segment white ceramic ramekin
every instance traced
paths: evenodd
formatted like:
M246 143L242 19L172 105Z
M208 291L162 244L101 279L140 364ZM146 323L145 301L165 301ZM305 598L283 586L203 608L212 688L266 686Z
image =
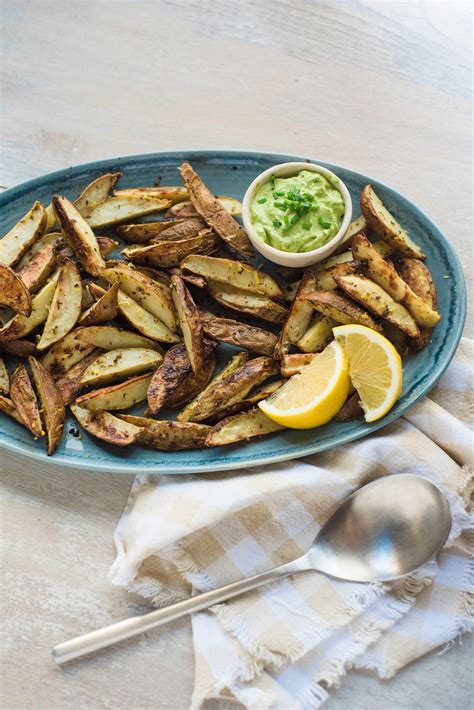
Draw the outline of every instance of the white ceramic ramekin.
M322 166L305 162L288 162L271 167L263 172L251 183L246 192L243 201L242 215L244 226L253 245L259 252L269 260L279 265L297 268L309 266L326 258L331 254L341 241L352 219L352 202L348 189L338 176ZM256 190L264 183L268 181L272 175L279 177L288 177L296 175L303 170L316 172L330 178L336 179L335 187L339 190L344 200L345 210L342 223L339 231L328 243L314 250L298 253L286 252L271 246L262 240L256 233L253 227L250 216L250 206Z

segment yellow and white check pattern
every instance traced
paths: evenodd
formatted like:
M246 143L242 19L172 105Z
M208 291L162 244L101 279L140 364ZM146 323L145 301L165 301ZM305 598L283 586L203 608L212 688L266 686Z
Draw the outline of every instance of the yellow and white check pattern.
M264 570L294 558L306 551L323 523L352 491L379 476L408 472L428 477L443 489L451 504L453 524L449 538L438 560L430 562L407 579L388 585L345 583L316 572L300 573L193 616L192 622L195 653L195 685L192 707L197 709L209 697L233 697L253 710L287 710L319 707L351 668L373 669L384 679L393 676L400 668L472 628L474 612L473 528L469 497L472 492L472 342L463 340L454 360L434 391L400 420L368 438L305 459L237 472L193 476L137 477L115 535L117 557L110 571L111 582L141 594L155 604L166 604Z

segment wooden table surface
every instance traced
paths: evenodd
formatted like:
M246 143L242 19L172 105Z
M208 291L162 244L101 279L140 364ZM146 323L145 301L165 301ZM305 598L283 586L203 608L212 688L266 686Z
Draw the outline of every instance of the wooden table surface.
M378 178L409 196L438 224L460 253L468 282L472 285L471 158L471 4L462 2L321 2L317 0L83 0L77 2L54 0L7 0L2 6L2 141L0 185L8 186L69 165L116 155L186 148L236 148L303 154L347 166ZM55 668L48 653L55 642L142 610L139 602L108 586L106 574L113 557L112 534L131 485L131 477L90 474L58 469L1 453L2 586L3 628L1 703L7 710L65 710L81 708L184 710L189 705L193 680L193 662L189 622L185 620L64 668ZM469 670L472 640L466 639L446 654L424 658L387 684L361 674L351 674L329 702L327 708L438 708L467 706L474 691ZM231 703L210 701L205 707L226 709ZM471 320L465 334L473 336Z

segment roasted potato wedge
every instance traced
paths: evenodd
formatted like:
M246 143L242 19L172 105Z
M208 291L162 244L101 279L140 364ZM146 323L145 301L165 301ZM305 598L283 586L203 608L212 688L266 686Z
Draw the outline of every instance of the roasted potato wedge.
M316 310L340 324L360 323L381 333L381 328L368 313L357 305L352 301L332 291L321 291L310 294L306 299L312 306ZM336 277L334 278L351 278L350 277Z
M37 201L26 215L6 234L0 240L0 264L11 266L15 265L34 242L43 235L46 225L46 213L41 203Z
M188 191L182 186L154 186L152 187L143 187L119 189L114 191L114 196L120 197L127 196L146 196L158 198L169 201L174 205L174 204L188 200Z
M32 307L30 294L27 288L23 282L15 272L11 268L0 263L0 304L12 309L15 313L19 313L27 317L31 314Z
M97 301L93 303L87 310L83 312L79 320L79 324L83 326L90 326L108 322L116 318L118 314L118 283L114 283L106 292L99 297Z
M179 170L192 202L196 210L210 227L214 229L224 242L238 254L246 259L254 257L254 251L251 243L245 231L228 212L218 199L210 192L201 179L187 161L180 166Z
M335 421L344 422L356 420L364 417L364 413L360 403L359 393L356 391L349 395L349 396L341 409L335 417Z
M204 333L199 313L192 297L185 285L182 279L178 276L174 275L171 280L171 291L173 300L188 356L192 369L195 374L201 369L204 363Z
M52 455L56 449L60 441L65 421L65 410L60 393L50 372L33 356L29 356L28 360L31 368L34 383L41 403L41 407L48 439L48 447L47 451L48 455Z
M76 208L86 220L98 206L107 200L114 187L122 173L108 173L100 176L90 183L86 187L74 202Z
M440 314L436 311L414 292L391 265L386 262L375 250L363 232L354 238L352 247L354 258L366 262L366 268L368 276L389 294L395 301L403 303L418 324L425 327L434 327L441 318Z
M95 229L101 227L109 226L123 222L132 219L167 209L172 203L168 200L164 200L158 197L137 195L122 195L109 197L103 202L99 204L88 214L87 221L91 228Z
M201 320L204 331L207 336L221 342L225 342L235 346L245 348L258 354L272 356L277 342L277 337L271 332L252 326L247 325L239 321L225 318L220 318L211 313L201 310L200 313Z
M120 415L120 418L129 423L141 427L142 431L138 443L157 450L174 451L191 449L203 447L207 436L211 432L211 427L207 425L192 423L161 420L160 421L143 417L128 415Z
M21 362L12 374L11 383L10 396L17 412L26 428L28 428L37 439L45 434L42 423L36 395L27 370Z
M117 298L118 308L121 315L142 334L147 337L161 342L170 343L174 343L179 342L180 338L159 319L139 304L139 303L119 289Z
M222 420L212 428L206 439L206 446L216 446L234 444L243 440L248 440L252 438L269 434L285 428L273 421L257 408L250 411L230 416Z
M206 387L214 372L216 363L214 354L215 344L206 340L204 344L205 352L205 359L203 368L196 375L192 370L184 343L180 343L167 351L161 365L154 374L148 390L147 400L150 410L154 415L165 406L172 407L179 406L189 401Z
M214 377L204 389L197 394L197 395L177 416L178 421L187 422L191 420L195 411L199 404L208 394L208 392L212 387L229 374L247 362L248 358L247 353L241 352L233 356L221 371L216 375Z
M29 317L18 314L0 328L0 340L16 340L27 335L47 319L49 308L53 298L59 273L59 270L53 276L47 284L32 298L31 302L32 308Z
M14 420L21 425L24 426L24 422L19 415L12 401L8 398L0 394L0 411L8 416Z
M9 374L4 362L3 358L0 357L0 393L6 395L9 393L10 385L10 381Z
M415 294L421 298L431 308L437 310L437 297L436 288L431 273L426 265L421 261L417 259L407 258L399 259L398 265L399 273L402 278Z
M338 325L336 321L322 314L314 314L312 323L309 328L297 343L297 347L305 353L317 353L322 351L333 338L332 328Z
M405 307L393 300L389 294L377 284L365 277L356 275L352 275L340 276L336 275L335 279L339 287L347 294L356 301L366 307L369 311L391 323L412 337L419 335L419 330L414 319Z
M431 309L436 311L437 307L437 297L436 288L431 273L424 263L417 259L405 258L399 261L398 265L399 273L410 289L414 293ZM410 347L418 352L430 342L432 335L432 328L422 328L419 336L410 340Z
M220 304L232 310L250 315L254 317L268 322L277 323L282 323L285 319L288 313L287 309L266 296L242 290L231 285L217 282L209 280L207 286L210 294Z
M82 297L82 285L79 271L72 261L68 261L62 267L57 281L55 290L41 338L37 344L37 349L41 351L46 349L66 335L75 325L81 313Z
M94 411L124 410L146 400L148 387L152 377L150 373L146 373L127 380L118 384L94 390L77 398L76 403L79 407Z
M216 365L216 360L214 352L215 344L205 340L205 360L203 369L195 375L193 371L183 342L169 349L165 356L161 365L155 373L148 389L148 406L154 415L164 407L177 407L188 402L206 387L214 372Z
M177 218L175 217L188 218L198 215L198 212L191 201L184 201L170 207L166 213L166 217ZM222 195L216 195L215 197L229 214L233 216L238 216L242 214L242 203L236 199Z
M96 348L111 350L121 348L142 348L153 349L163 354L159 345L154 341L138 334L111 326L92 326L88 327L79 327L67 334L64 338L53 345L43 359L43 364L56 378L61 376L69 370L81 360L92 352Z
M34 256L48 246L51 246L57 249L64 243L64 238L62 232L51 232L45 234L32 243L32 244L23 255L19 261L15 266L15 271L18 273L26 264Z
M31 258L26 261L23 266L17 269L16 273L30 293L34 293L41 288L53 272L56 266L57 257L56 252L56 248L54 244L46 244L42 249L34 254Z
M142 348L122 348L108 351L98 356L87 368L83 373L81 377L81 383L84 386L103 385L122 379L137 375L157 368L161 363L163 359L162 355L154 350Z
M85 270L93 276L98 276L105 266L104 260L101 254L97 238L89 225L74 206L67 198L57 195L53 196L53 204L60 227L66 241Z
M281 372L282 376L288 378L300 372L302 368L312 362L317 353L297 353L293 354L284 354L281 361Z
M372 186L369 184L362 190L360 198L361 208L362 212L366 219L369 227L382 239L386 241L396 250L407 256L422 259L424 255L420 248L415 244L409 236L406 230L402 228L392 215L386 208L374 191Z
M209 229L203 219L199 217L194 217L194 218L182 220L177 220L173 222L166 222L169 226L158 235L153 236L151 243L156 243L172 241L179 241L197 236L203 231L207 232Z
M106 268L100 276L112 284L117 283L121 291L138 303L145 309L161 321L172 331L176 331L176 316L172 298L168 288L161 285L149 277L126 264L120 264L110 268Z
M97 241L99 245L99 249L103 257L106 258L116 250L120 245L118 241L106 236L100 235L102 236L97 236Z
M96 361L102 352L100 349L97 349L85 357L72 367L60 378L56 382L58 389L60 392L64 405L68 405L74 401L83 387L81 380L84 373L91 364Z
M260 384L265 380L278 373L278 366L273 359L265 357L258 357L246 363L221 379L212 387L208 389L206 396L201 398L192 416L192 421L202 421L214 417L238 401L245 398L253 387Z
M182 269L190 271L212 281L231 285L242 290L264 295L274 299L284 299L284 293L278 284L266 273L251 266L235 260L219 258L208 256L192 255L185 258L181 265Z
M36 344L26 340L16 340L14 341L6 341L0 342L0 352L11 355L17 357L27 357L25 356L36 354Z
M151 239L158 237L165 231L172 227L176 227L180 224L192 220L168 220L156 222L131 224L116 227L116 232L123 240L132 244L140 245L149 243ZM201 219L199 223L201 225L200 229L205 228L205 224ZM184 235L189 237L189 234Z
M82 408L75 403L70 406L72 414L73 414L81 426L90 434L108 443L120 446L127 446L136 442L142 433L142 429L113 415L105 411L101 411L97 412Z
M313 313L312 307L304 300L305 296L310 294L315 289L315 281L314 274L310 271L306 271L301 280L296 294L280 334L274 353L275 359L281 359L286 352L290 349L291 345L295 344L303 337L309 326Z
M167 268L179 266L184 258L191 254L209 254L216 250L218 243L217 237L213 231L209 229L204 229L195 236L187 239L175 240L168 241L164 240L145 246L134 247L133 245L124 249L122 253L124 257L135 263L142 264L149 264L157 266L161 268Z

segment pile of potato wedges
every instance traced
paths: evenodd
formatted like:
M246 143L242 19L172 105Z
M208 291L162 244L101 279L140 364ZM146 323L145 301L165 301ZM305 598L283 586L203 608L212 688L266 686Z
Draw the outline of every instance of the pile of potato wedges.
M240 214L240 202L230 197L213 195L187 161L178 168L184 185L116 189L120 173L101 174L74 201L57 194L46 208L39 201L0 241L0 371L0 411L28 429L37 440L46 437L48 454L53 454L62 437L67 406L81 427L95 438L117 446L140 445L160 450L178 450L230 444L280 430L281 426L268 419L256 406L323 350L332 338L332 328L339 323L359 323L385 333L402 355L425 347L440 317L433 278L423 262L424 254L386 209L369 184L361 193L361 215L350 226L336 254L304 271L280 268L276 278L251 264L255 254L247 235L235 217ZM352 393L337 418L342 421L362 416L356 393ZM216 349L224 342L238 348L216 374ZM178 408L173 419L163 418L163 411ZM138 404L142 407L140 416L127 412Z

